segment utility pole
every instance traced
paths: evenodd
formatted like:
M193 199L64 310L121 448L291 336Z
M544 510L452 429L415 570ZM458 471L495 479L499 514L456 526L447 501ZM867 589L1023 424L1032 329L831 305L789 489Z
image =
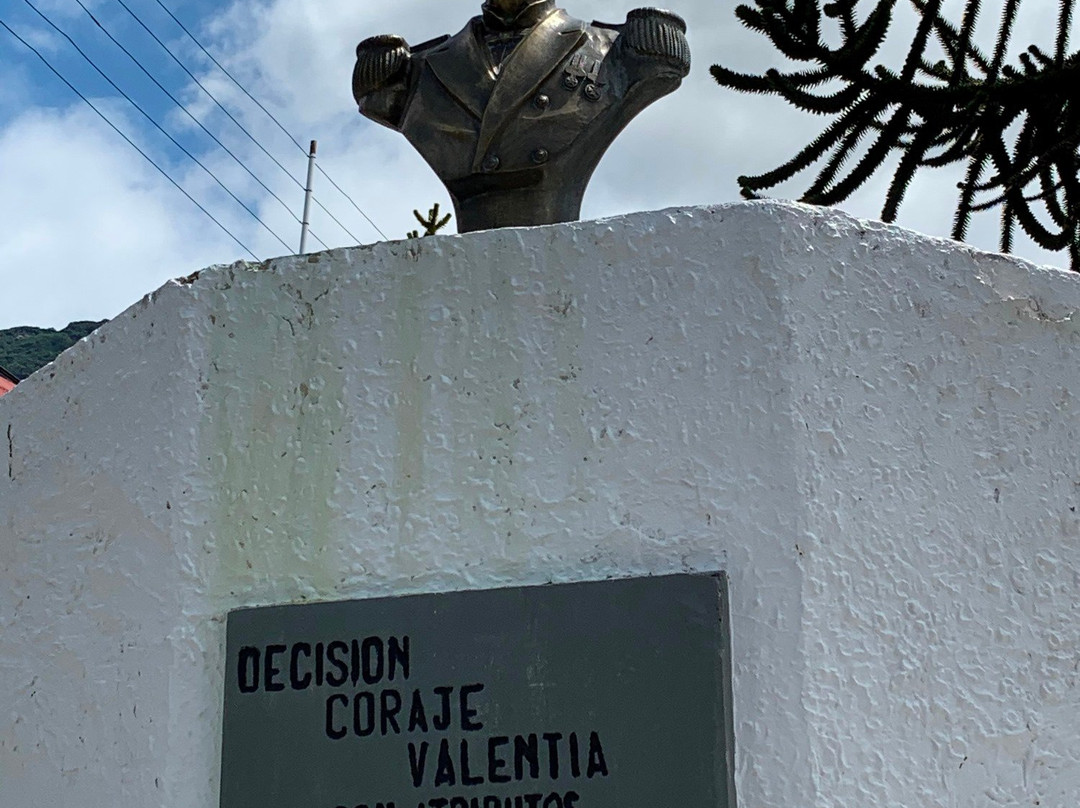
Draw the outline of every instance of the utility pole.
M309 230L309 216L312 197L313 176L314 172L317 148L317 141L313 140L310 143L310 150L308 160L307 180L306 182L301 234L300 241L299 254L305 254L307 237Z

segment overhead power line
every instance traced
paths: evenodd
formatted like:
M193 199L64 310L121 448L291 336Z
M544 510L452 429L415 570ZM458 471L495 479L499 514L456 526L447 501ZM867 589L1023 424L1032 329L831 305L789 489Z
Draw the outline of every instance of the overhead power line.
M205 165L170 134L148 113L113 81L78 45L74 40L48 17L28 0L23 1L55 31L68 41L71 45L111 87L123 97L157 129L163 134L183 153L204 171L209 176L235 201L245 210L268 232L284 246L286 250L292 253L292 248L237 196Z
M123 0L115 0L172 59L188 76L241 131L280 169L303 191L304 185L253 136L203 84L173 52Z
M202 44L195 36L175 15L161 0L154 0L213 63L223 73L253 102L266 114L293 143L296 147L306 154L307 152L301 144L267 108L250 93L244 87Z
M306 190L305 186L253 136L203 84L180 59L123 0L115 0L136 21L191 79L236 126L279 168L287 175L300 190ZM323 204L316 199L314 200L347 235L359 244L360 239L350 232ZM200 43L192 37L193 41L205 52ZM307 156L307 151L301 147L302 152ZM189 37L193 36L184 28ZM229 78L235 81L230 74Z
M37 56L51 72L55 75L84 102L112 129L143 157L205 215L256 261L260 260L254 253L175 180L145 152L123 132L94 104L56 69L43 54L31 45L11 28L7 23L0 19L0 24L17 40Z
M172 94L125 46L116 39L106 26L102 24L84 4L81 0L74 0L105 35L178 107L205 133L237 163L248 175L286 210L297 223L302 223L300 219L284 201L272 190L238 157ZM325 248L330 248L312 231L311 236Z
M261 110L265 113L276 126L287 136L300 151L306 155L307 151L294 135L222 65L161 0L154 0L208 58ZM385 239L390 240L359 206L351 196L343 190L321 166L317 165L317 169L352 205L369 224ZM347 230L316 197L315 203L335 221L352 238L359 243L359 239ZM116 0L122 4L122 0Z
M385 239L390 240L358 205L330 176L321 166L316 165L316 169L330 182L332 186L340 192L372 227ZM329 211L316 198L315 201L317 205L329 214ZM358 243L360 239L356 239Z

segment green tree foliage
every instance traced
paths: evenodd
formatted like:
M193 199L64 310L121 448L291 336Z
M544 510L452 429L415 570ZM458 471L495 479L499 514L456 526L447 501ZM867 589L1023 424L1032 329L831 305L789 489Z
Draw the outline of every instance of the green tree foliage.
M1002 251L1011 252L1017 223L1040 247L1069 251L1073 269L1080 271L1080 103L1080 53L1069 51L1069 36L1076 0L1060 0L1056 34L1051 46L1030 45L1014 66L1006 62L1021 0L1005 0L993 51L978 48L971 40L984 0L967 0L962 19L954 24L941 14L943 0L908 0L918 15L918 25L900 69L872 64L885 40L896 6L905 0L878 0L863 18L856 15L857 0L754 0L754 5L739 5L735 13L745 27L765 35L782 54L802 66L790 73L772 69L761 75L742 74L715 64L710 71L720 85L743 92L777 95L801 110L833 118L822 133L784 165L763 174L738 178L744 196L751 199L817 164L817 174L801 201L827 206L845 200L877 171L891 154L899 153L899 163L883 203L882 218L892 222L917 170L964 162L966 169L953 222L953 238L964 239L973 213L1000 207ZM839 45L829 46L837 38L822 35L825 25L837 27ZM928 46L945 58L928 57Z
M440 219L439 217L440 207L437 202L430 210L426 219L420 214L418 210L413 211L415 217L420 224L424 229L423 236L431 236L436 234L451 221L451 214L447 214ZM418 238L421 233L415 230L408 233L408 238Z
M55 359L62 352L106 322L79 321L71 323L63 330L46 329L26 326L0 330L0 365L16 376L24 378Z

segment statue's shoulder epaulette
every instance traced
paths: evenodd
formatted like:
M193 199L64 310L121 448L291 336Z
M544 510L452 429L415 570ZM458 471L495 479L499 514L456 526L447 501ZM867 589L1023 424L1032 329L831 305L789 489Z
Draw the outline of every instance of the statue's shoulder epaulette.
M621 24L608 23L596 20L592 20L591 26L596 28L610 30L618 31L622 29L623 25Z
M685 75L689 72L691 64L690 49L685 37L687 23L678 15L662 9L652 8L638 8L628 12L626 21L619 38L621 45L642 57L663 61Z
M686 24L684 19L676 13L663 9L651 7L641 7L630 10L627 15L627 22L635 20L647 20L657 23L671 25L682 33L686 34Z
M362 98L382 88L406 70L410 56L410 50L406 41L398 35L377 35L364 40L357 45L356 52L357 59L353 70L352 83L354 97L359 103Z

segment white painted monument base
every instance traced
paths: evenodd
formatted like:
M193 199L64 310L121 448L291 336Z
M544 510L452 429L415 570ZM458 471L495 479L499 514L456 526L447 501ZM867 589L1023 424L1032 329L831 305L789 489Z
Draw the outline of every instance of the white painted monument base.
M205 271L192 283L169 283L0 400L0 807L214 808L218 795L225 613L240 606L724 568L731 578L738 797L744 808L1076 806L1080 797L1080 277L833 213L772 202L640 214L603 221L407 241Z

